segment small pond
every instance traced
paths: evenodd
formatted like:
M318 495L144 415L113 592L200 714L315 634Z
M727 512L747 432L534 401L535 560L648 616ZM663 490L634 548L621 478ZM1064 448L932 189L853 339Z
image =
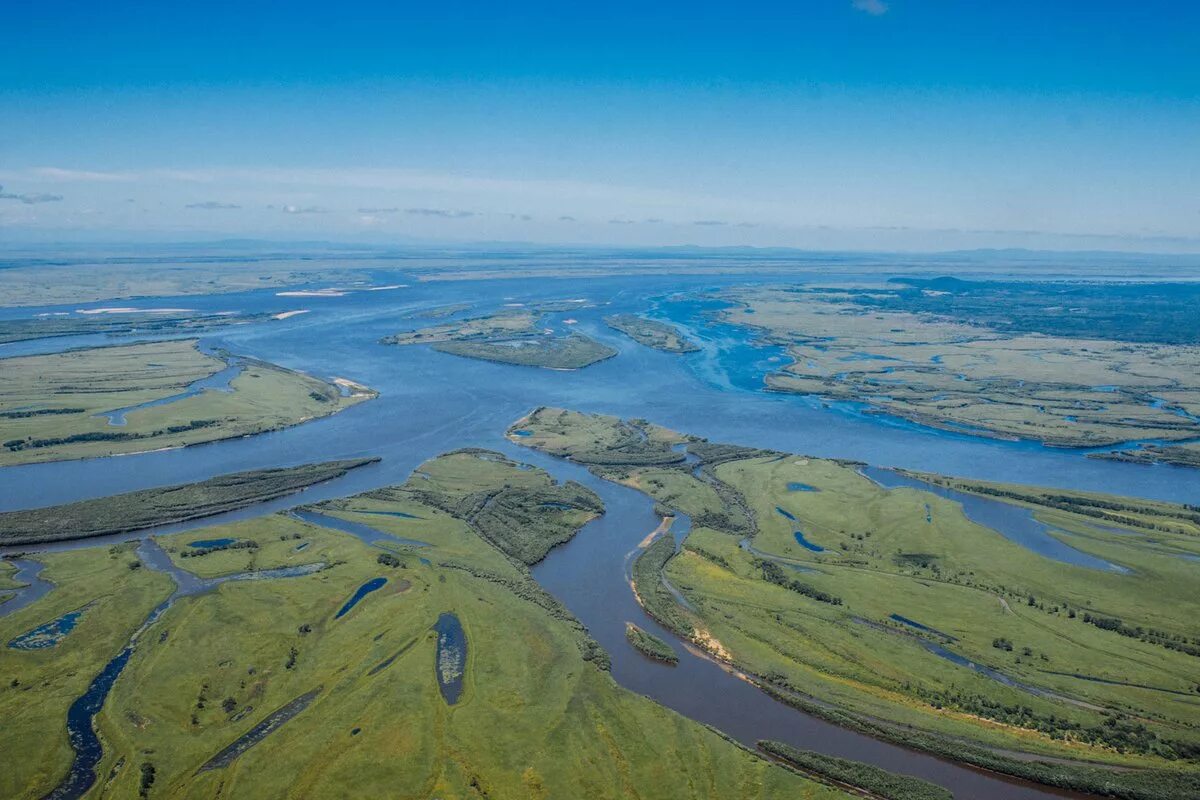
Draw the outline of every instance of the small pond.
M340 609L335 615L335 619L341 618L350 611L367 595L383 587L387 582L387 578L381 577L377 577L366 582L359 587L354 594Z
M438 633L435 669L436 675L443 698L450 705L456 704L462 692L465 673L467 653L467 642L465 633L457 616L451 613L442 613L433 628Z

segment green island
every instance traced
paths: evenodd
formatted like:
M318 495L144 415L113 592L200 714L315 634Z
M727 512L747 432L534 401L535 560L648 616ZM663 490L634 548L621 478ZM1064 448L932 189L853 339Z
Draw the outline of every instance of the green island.
M662 625L747 673L780 700L847 727L968 763L1069 789L1127 798L1185 798L1200 792L1200 774L1191 766L1200 753L1200 597L1195 593L1194 560L1200 556L1200 514L1192 507L1081 493L952 481L956 487L1032 514L1047 526L1046 536L1114 567L1103 569L1051 560L966 517L961 502L912 487L885 489L859 472L861 465L707 442L640 421L542 407L512 425L510 440L585 465L599 475L645 492L665 514L678 509L694 523L678 553L669 535L650 542L632 568L637 599ZM682 606L665 585L667 581L688 603Z
M670 353L687 353L699 351L700 347L690 340L676 326L632 314L621 314L604 317L604 321L608 326L625 334L644 346Z
M202 593L179 597L142 635L95 721L103 748L93 795L109 797L326 796L597 798L834 798L848 795L789 770L615 683L605 668L607 659L568 611L534 582L505 531L533 522L522 534L548 545L570 536L595 510L548 505L539 498L554 484L546 474L484 450L450 453L423 464L407 483L320 505L319 512L404 538L371 546L350 533L276 514L206 530L155 537L177 566L212 576L289 566L310 568L295 577L231 580ZM24 650L1 646L0 747L6 755L0 797L39 798L59 783L72 760L65 724L67 708L171 590L171 578L141 562L132 544L38 554L56 588L29 606L0 620L0 643L70 611L84 609L74 628L48 648ZM257 544L185 558L194 543L219 536ZM502 494L518 490L487 516L469 499ZM460 641L443 633L449 618Z
M626 622L626 637L631 645L648 657L671 664L678 664L678 656L670 645L660 638L648 632L631 622Z
M160 312L141 312L117 308L104 313L79 313L0 321L0 344L37 339L81 335L138 333L171 334L208 330L219 327L265 321L280 318L289 312L273 313L207 313L168 309Z
M0 465L96 457L191 445L275 430L326 416L376 396L375 391L342 377L332 383L256 359L202 353L196 340L179 340L73 350L47 355L13 357L2 360L6 378L0 390ZM234 373L225 387L188 387L220 377L226 369Z
M947 431L1007 439L1028 439L1066 448L1113 447L1117 451L1093 453L1092 457L1195 466L1199 460L1200 406L1200 349L1176 327L1153 321L1159 313L1169 320L1196 314L1187 305L1190 294L1183 295L1164 311L1163 293L1150 288L1142 302L1130 302L1123 292L1087 286L1084 298L1056 294L1055 284L1028 284L1020 306L1007 286L978 288L971 282L943 278L942 282L822 288L754 287L729 290L719 295L733 305L718 314L723 321L760 330L763 342L785 347L792 363L766 377L767 389L868 404L869 409ZM1157 445L1130 449L1120 444L1153 439ZM1127 340L1125 332L1136 330L1139 341Z
M308 464L294 467L265 469L222 475L199 482L142 490L62 505L0 513L0 544L32 544L129 532L211 516L264 502L294 493L312 485L341 477L351 470L376 462L376 457Z
M615 350L575 331L556 336L551 329L538 326L542 313L581 307L571 301L556 304L544 303L532 308L506 309L487 315L465 319L385 337L382 343L401 345L428 344L440 352L501 363L561 370L580 369L617 355Z

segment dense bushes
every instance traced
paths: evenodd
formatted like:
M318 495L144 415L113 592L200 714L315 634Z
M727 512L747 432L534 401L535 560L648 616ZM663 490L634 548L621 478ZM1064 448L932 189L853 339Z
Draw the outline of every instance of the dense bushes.
M789 578L782 568L774 562L759 559L756 563L761 570L763 578L767 581L820 602L836 605L842 605L842 599L795 579Z
M218 424L218 420L193 420L185 424L173 425L151 432L137 433L118 431L97 431L74 434L62 437L14 439L4 442L4 446L11 451L34 449L86 442L125 441L150 438L167 434L175 434L208 427Z
M626 639L638 650L649 657L672 665L678 663L678 656L668 643L630 622L626 622Z
M758 746L763 752L801 771L839 783L859 788L886 800L953 800L953 795L947 789L917 778L895 774L869 764L798 749L782 743L773 741L759 741Z
M1181 634L1174 634L1154 629L1146 629L1140 626L1128 626L1119 618L1084 613L1083 621L1104 630L1112 631L1124 636L1160 646L1189 655L1200 657L1200 639L1194 638L1190 640Z

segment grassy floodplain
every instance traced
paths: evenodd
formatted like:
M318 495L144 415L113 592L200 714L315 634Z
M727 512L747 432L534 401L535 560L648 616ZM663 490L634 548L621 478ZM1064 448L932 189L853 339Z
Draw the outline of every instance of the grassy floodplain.
M613 683L579 623L532 580L522 561L493 545L481 531L479 510L463 499L516 489L530 494L495 511L510 522L528 518L545 541L558 541L595 514L533 500L552 484L544 471L523 468L499 455L472 450L427 461L405 484L322 505L320 511L428 543L426 547L368 546L352 535L275 515L216 529L157 537L185 569L209 564L215 573L240 569L247 554L221 550L201 557L178 558L193 540L222 537L257 540L259 568L316 560L330 565L318 573L295 578L226 583L212 592L178 599L140 642L97 720L105 750L94 798L137 796L147 774L153 774L150 798L374 796L424 798L832 798L846 795L797 775ZM4 674L21 675L20 687L0 686L0 709L22 722L0 728L0 750L25 754L18 768L0 773L0 795L17 798L40 798L65 771L70 758L62 722L67 704L166 590L164 575L128 568L134 554L96 548L55 556L106 574L92 582L72 581L70 598L51 594L24 610L20 622L0 617L0 639L106 591L124 597L135 580L153 581L145 601L93 608L74 632L41 656L4 649ZM457 615L469 641L463 692L453 706L442 699L435 676L436 621L445 613ZM303 699L308 705L223 766L199 769L277 711ZM70 687L53 695L46 680L59 672L53 659L69 650L91 657ZM338 610L366 582L381 577L387 581L339 619ZM102 640L92 630L120 620L129 624ZM311 543L300 551L269 547Z
M193 339L66 351L62 353L3 359L6 379L0 389L0 465L94 457L182 446L264 432L332 414L375 396L373 391L359 386L344 397L337 386L311 376L257 360L239 359L244 368L229 382L229 392L211 388L186 396L188 386L228 368L226 359L201 352ZM105 413L127 408L123 425L111 424ZM132 407L178 396L176 400L134 409Z
M580 369L616 355L615 350L575 331L555 336L551 329L538 327L542 313L571 310L582 306L571 301L563 303L546 303L530 308L507 309L491 314L450 322L383 338L383 343L400 345L427 344L440 352L508 364L564 370Z
M624 333L642 345L671 353L686 353L698 351L700 348L686 337L678 328L672 325L632 314L620 314L605 317L604 322L614 329Z
M759 677L783 698L823 714L811 697L836 708L836 721L974 763L1085 790L1106 786L1120 797L1189 797L1200 783L1195 765L1200 756L1200 634L1195 562L1181 557L1200 548L1194 508L1126 499L1134 529L1121 517L1094 517L1112 498L1084 496L1072 505L1055 498L1058 493L1025 487L1020 501L1055 529L1049 534L1079 550L1123 566L1127 573L1073 566L1045 558L966 518L959 503L912 488L885 490L846 463L716 445L638 421L544 408L513 424L512 440L585 464L599 474L645 491L663 507L688 513L695 524L678 554L667 536L651 545L633 566L639 599L665 626ZM663 574L696 610L679 605L654 576ZM1046 759L1043 763L1007 758L1012 750ZM1112 772L1093 765L1147 768L1143 771ZM680 463L679 444L697 459ZM989 672L968 668L961 660L985 666Z
M196 519L242 508L297 492L311 485L340 477L351 470L375 462L379 459L355 459L228 474L199 482L144 490L57 506L0 513L0 544L30 544L130 532L161 525Z
M955 315L978 307L949 305L941 314L930 310L947 296L956 297L958 282L915 291L925 302L896 300L913 294L893 286L814 289L787 287L734 289L721 295L736 305L720 315L725 321L762 330L766 341L786 347L793 363L766 378L768 389L866 403L873 409L928 426L983 436L1034 440L1062 447L1102 447L1149 439L1175 443L1200 437L1200 344L1153 338L1155 305L1133 306L1116 322L1087 327L1074 315L1066 322L1018 316L1016 323L1005 325ZM1192 445L1125 451L1115 457L1196 465L1198 450ZM1130 342L1119 338L1127 326L1137 326L1145 320L1151 340ZM1011 296L999 293L992 301L992 315L1010 312Z

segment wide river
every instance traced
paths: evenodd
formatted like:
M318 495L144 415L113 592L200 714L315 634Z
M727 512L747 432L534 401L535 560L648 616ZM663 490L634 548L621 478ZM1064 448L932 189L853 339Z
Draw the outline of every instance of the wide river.
M264 359L326 378L346 377L380 390L381 397L327 418L275 433L190 448L128 456L0 468L0 510L38 507L161 485L200 480L220 473L338 458L381 456L383 461L293 497L183 527L192 528L400 482L421 462L449 449L470 446L498 449L590 486L602 496L608 512L535 568L535 577L578 616L613 657L613 676L623 685L750 744L760 738L780 739L805 748L861 760L943 784L964 798L1052 798L1063 794L937 759L841 729L779 704L723 668L686 650L638 608L624 578L625 555L657 524L650 501L634 491L598 480L580 468L512 445L502 436L510 423L540 404L644 418L686 432L724 441L976 478L1113 492L1179 502L1200 502L1200 477L1192 470L1101 461L1029 443L1006 443L934 431L848 407L827 408L812 399L760 392L763 373L784 363L778 349L756 347L744 329L700 324L708 304L676 299L678 294L743 281L710 277L415 282L396 272L371 275L374 285L407 284L401 288L353 292L341 297L277 297L274 291L133 301L121 306L251 311L311 310L288 319L230 328L203 336L205 345ZM561 331L573 326L618 349L619 356L575 373L507 366L436 353L428 348L380 345L380 337L434 321L403 318L412 310L469 301L477 312L509 304L579 298L607 305L548 315L547 324ZM688 327L704 348L685 357L649 350L606 328L600 317L620 311L649 311ZM682 662L673 669L641 657L624 640L624 621L631 620L675 643ZM105 337L68 337L0 346L0 357L113 342ZM0 310L0 318L119 304L96 304Z

